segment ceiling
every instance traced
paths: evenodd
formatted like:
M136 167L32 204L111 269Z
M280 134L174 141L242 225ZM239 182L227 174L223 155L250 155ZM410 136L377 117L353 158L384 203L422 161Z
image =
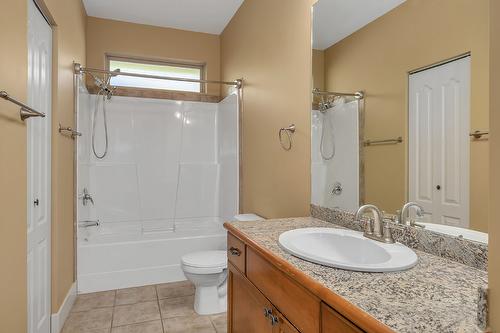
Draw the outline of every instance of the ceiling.
M406 0L319 0L314 6L313 14L314 18L313 27L313 49L323 50L343 39L361 28L404 2Z
M215 34L220 34L224 29L238 9L244 0L83 0L87 15L97 17L135 23L180 29L185 30Z

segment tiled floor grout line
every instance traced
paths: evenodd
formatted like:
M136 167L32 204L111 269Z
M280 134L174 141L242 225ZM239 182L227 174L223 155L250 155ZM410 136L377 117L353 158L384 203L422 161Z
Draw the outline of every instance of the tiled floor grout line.
M114 314L116 305L117 291L118 290L114 290L114 297L112 311L111 322L110 329L110 333L112 333L113 327Z
M158 293L158 289L157 286L159 285L154 285L156 297L157 302L158 306L158 308L160 316L160 320L162 328L162 332L165 333L165 328L163 323L163 319L161 310L160 301Z
M214 332L217 333L217 328L213 320L212 321L212 316L209 316L209 319L211 323L213 328L214 328Z
M137 325L141 324L155 322L159 320L155 319L152 319L154 320L149 320L138 322L131 323L118 325L119 326L113 326L113 328L125 327L128 326ZM163 331L163 328L162 329Z

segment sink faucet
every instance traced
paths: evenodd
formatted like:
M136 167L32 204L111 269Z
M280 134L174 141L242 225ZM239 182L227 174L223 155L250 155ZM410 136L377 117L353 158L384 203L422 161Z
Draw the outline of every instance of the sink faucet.
M383 220L383 216L380 210L376 206L368 204L360 207L357 212L355 219L360 220L365 211L371 211L373 215L373 220L369 218L369 220L365 227L364 236L371 239L387 243L394 243L391 230L388 222Z
M422 206L415 202L409 202L404 205L399 214L398 221L399 224L406 225L408 224L409 210L412 206L416 208L416 213L418 217L423 217L424 215L424 210ZM415 223L410 221L410 225L414 225Z

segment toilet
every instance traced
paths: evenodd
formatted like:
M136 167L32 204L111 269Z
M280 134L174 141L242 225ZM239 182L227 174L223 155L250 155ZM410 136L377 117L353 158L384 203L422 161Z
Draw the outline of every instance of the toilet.
M223 250L211 251L201 251L187 254L181 257L181 264L185 277L194 284L195 288L194 310L200 315L204 315L220 313L227 311L227 252ZM237 221L252 221L263 220L263 218L255 214L238 214L233 219Z

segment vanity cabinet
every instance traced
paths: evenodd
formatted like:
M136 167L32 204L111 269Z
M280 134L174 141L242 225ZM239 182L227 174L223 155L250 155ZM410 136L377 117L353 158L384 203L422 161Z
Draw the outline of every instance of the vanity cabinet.
M257 250L232 234L228 232L228 332L233 333L358 333L365 332L307 289L281 270L279 265L259 254Z
M228 321L230 324L229 332L240 333L246 332L251 333L273 333L273 328L269 319L268 309L272 308L271 303L233 266L229 264L229 300L230 308Z
M300 333L272 304L261 292L232 265L229 265L229 285L230 291L229 302L230 306L228 323L230 327L228 332L239 333Z

